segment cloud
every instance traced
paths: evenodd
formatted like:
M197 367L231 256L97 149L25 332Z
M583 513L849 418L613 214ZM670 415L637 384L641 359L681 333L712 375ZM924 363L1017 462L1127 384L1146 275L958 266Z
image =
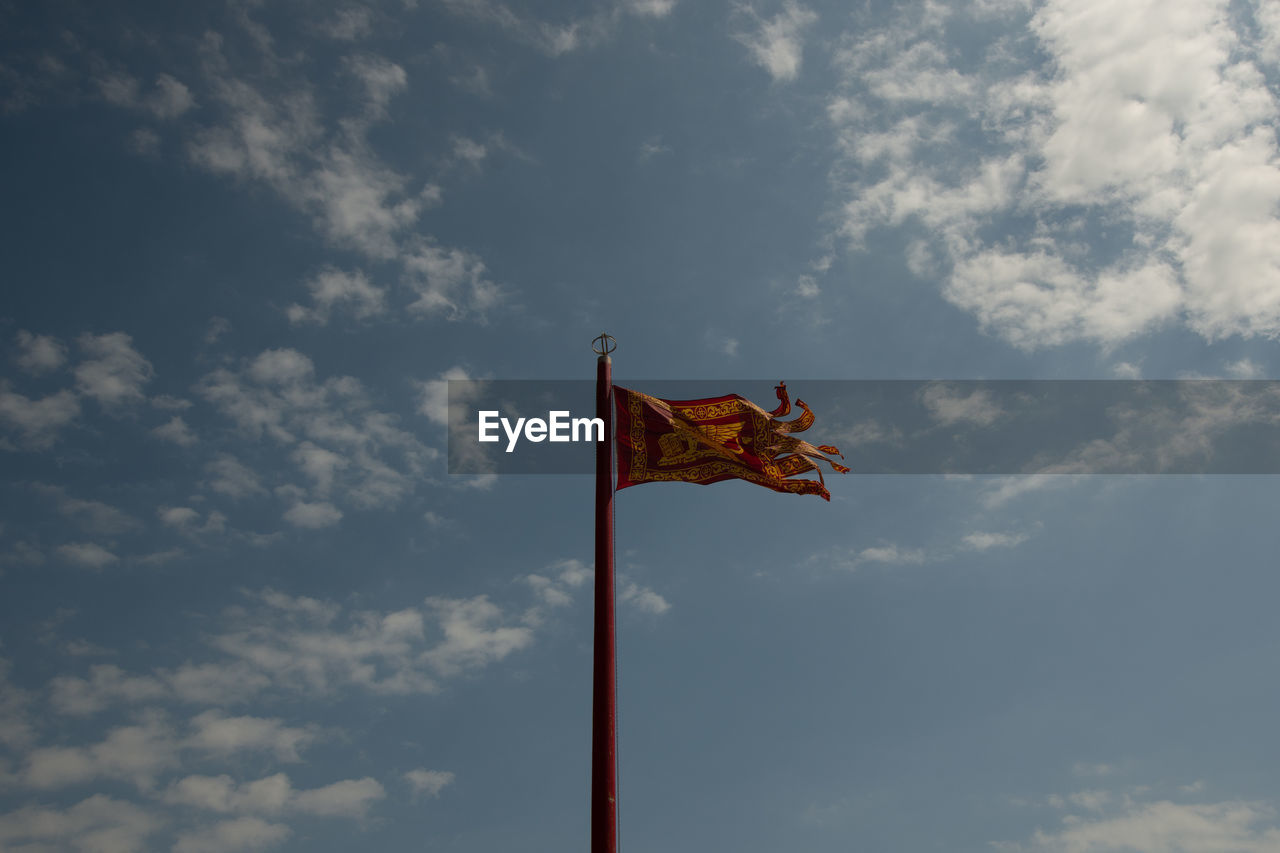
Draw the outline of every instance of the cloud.
M499 303L503 291L488 279L485 264L476 256L458 249L448 249L433 245L421 245L407 253L402 259L405 272L404 282L418 298L407 306L410 313L422 315L442 315L455 320L470 316L481 316Z
M628 580L623 580L619 592L619 601L643 613L651 615L661 615L670 609L670 604L662 596L650 589Z
M836 568L852 570L867 564L902 565L921 565L927 561L928 555L924 549L902 547L896 544L890 543L885 545L871 546L860 549L833 549L810 557L808 562L815 564L826 564Z
M893 24L846 36L836 56L846 80L828 104L841 162L833 172L841 199L842 232L857 249L873 228L900 229L908 239L908 266L920 277L941 280L943 297L974 315L982 329L1026 350L1083 341L1109 348L1179 320L1210 341L1230 336L1280 336L1280 147L1271 131L1280 111L1226 2L1130 3L1119 11L1099 0L1050 0L1033 10L1012 3L989 33L986 60L976 63L947 44L936 7L912 3Z
M437 679L483 668L532 643L532 633L526 626L510 625L501 609L482 596L469 599L429 598L425 607L382 613L363 611L350 614L345 625L338 623L336 607L268 591L256 596L268 609L259 609L254 619L214 636L213 647L262 671L278 686L309 692L325 693L341 687L360 687L376 693L396 695L436 692Z
M977 389L966 395L942 383L931 383L921 391L921 400L931 417L941 425L948 426L960 423L988 426L1006 414L992 399L990 392L983 389Z
M148 839L163 827L164 821L153 813L134 804L97 794L66 808L31 805L0 815L0 849L40 851L59 849L69 849L91 853L131 853L148 848Z
M306 728L288 727L279 719L248 716L229 717L217 710L209 710L198 715L190 721L194 729L186 743L190 747L214 754L226 755L242 751L271 752L278 761L297 762L301 760L299 751L314 741L318 736L314 727Z
M443 634L443 641L424 653L424 658L441 675L448 676L483 667L503 659L511 653L527 647L532 642L532 633L527 627L503 625L503 612L483 595L467 599L432 597L426 600L427 607Z
M254 472L229 454L222 454L205 466L212 479L208 481L208 487L213 491L234 499L238 499L255 495L263 495L267 492Z
M0 379L0 422L9 429L20 433L19 440L25 447L35 450L47 449L57 441L59 431L74 421L80 415L80 404L75 394L68 390L59 391L39 399L31 399L21 394L11 391L8 382Z
M137 704L167 697L168 691L163 682L154 677L130 675L114 664L102 664L91 667L88 680L70 676L59 676L51 680L48 687L50 704L57 713L78 716L92 715L116 703Z
M1182 804L1166 801L1135 803L1126 799L1125 806L1113 815L1068 815L1057 830L1039 830L1025 843L998 843L997 849L1014 853L1186 853L1194 851L1221 850L1242 853L1271 853L1276 850L1280 829L1275 824L1275 811L1262 803L1235 801L1207 804ZM1095 796L1085 805L1087 811L1096 812L1106 801Z
M145 400L142 389L151 379L154 373L151 363L133 348L131 336L121 332L95 336L91 334L82 335L78 340L79 347L88 357L74 369L77 389L82 395L92 398L105 407L116 407Z
M142 526L139 521L116 507L97 501L74 498L70 496L60 487L37 483L31 486L36 493L55 502L59 513L75 521L83 529L94 534L113 535L136 530Z
M30 692L19 687L10 681L9 676L12 665L7 659L0 658L0 744L15 750L28 746L35 738L33 721L29 712L33 697Z
M172 784L163 795L164 802L221 813L278 815L292 813L329 817L364 818L372 804L385 797L385 789L373 778L340 781L319 788L299 791L293 788L288 776L281 772L271 776L237 785L230 776L188 776Z
M197 443L198 439L189 426L181 416L175 415L166 423L152 429L152 435L183 447L189 447Z
M319 529L335 525L342 519L343 513L331 504L327 502L308 503L300 501L288 509L284 514L284 519L295 526L308 529Z
M962 540L965 547L976 551L985 551L995 548L1007 548L1014 547L1026 541L1029 537L1025 534L976 532L966 535Z
M261 851L277 845L292 835L290 828L282 824L268 822L257 817L242 817L216 823L211 826L184 832L179 835L172 849L173 853L241 853L245 851Z
M112 779L131 783L143 790L151 789L158 775L178 766L181 743L173 729L160 714L152 714L144 717L140 723L112 728L101 742L85 747L43 747L34 749L27 754L22 779L25 784L37 789L51 789L80 784L99 779Z
M341 376L318 381L310 358L292 349L266 350L241 371L220 368L202 378L195 389L248 436L292 448L295 459L318 485L332 491L332 499L296 509L287 519L305 525L335 520L341 503L364 509L394 506L412 492L418 479L425 475L426 465L439 454L397 426L397 418L372 406L362 385L353 377ZM222 485L242 493L246 478L224 459L220 464ZM281 495L299 498L299 491L289 487Z
M67 349L59 340L51 336L36 335L21 329L16 336L16 342L20 351L15 360L20 368L30 374L41 374L56 370L67 361Z
M60 546L55 550L61 558L73 564L83 567L98 570L118 562L118 557L102 546L95 543L79 542L81 543L68 543Z
M454 782L456 774L446 771L436 771L420 768L403 773L404 778L411 788L415 795L435 797L446 787Z
M359 321L385 313L385 290L374 286L362 272L349 273L333 268L326 268L310 280L307 285L312 303L310 308L294 303L287 308L286 313L291 323L326 325L335 308L341 308Z
M142 96L139 80L123 71L106 72L96 78L95 82L103 98L113 105L149 113L155 118L163 120L175 118L185 113L195 105L195 100L187 86L169 74L163 73L157 77L150 92Z
M767 71L775 81L786 82L797 78L801 67L803 48L802 32L817 21L817 14L792 0L788 0L779 14L768 20L762 20L751 7L741 7L757 24L756 32L736 34L734 38L749 50L755 62Z
M337 40L350 41L358 40L367 36L372 32L372 11L366 7L360 6L351 6L336 10L332 17L327 21L319 26L320 31L329 37Z

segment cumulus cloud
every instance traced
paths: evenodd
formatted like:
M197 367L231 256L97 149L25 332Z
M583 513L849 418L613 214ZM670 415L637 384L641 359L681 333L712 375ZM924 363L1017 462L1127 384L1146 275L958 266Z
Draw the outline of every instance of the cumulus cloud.
M1261 58L1225 1L1110 5L1097 0L1053 0L1035 7L1010 3L990 36L986 60L976 63L943 40L945 17L964 13L923 3L904 7L897 22L848 34L836 54L846 80L828 104L841 161L833 173L841 196L841 232L858 248L874 228L901 229L908 239L907 264L917 276L942 281L942 295L974 316L983 329L1025 350L1086 340L1108 348L1179 320L1210 341L1231 335L1275 337L1280 328L1280 149L1272 131L1280 110L1257 65ZM959 135L982 142L956 145Z
M238 784L229 776L187 776L173 783L163 795L163 800L168 803L188 806L219 813L278 815L292 813L331 817L363 818L374 803L386 796L382 785L372 778L339 781L316 789L295 790L287 774L279 773L255 781Z
M230 717L217 710L208 710L191 719L193 730L185 745L210 753L224 755L247 750L273 753L277 760L288 762L301 761L299 751L317 739L318 734L314 727L301 728L287 726L280 719L245 716Z
M99 544L87 542L61 544L56 550L57 554L63 559L70 563L83 567L98 570L119 561L117 556Z
M404 778L416 795L435 797L446 787L454 782L455 774L447 771L436 771L419 768L404 773Z
M111 535L132 531L141 527L141 522L116 507L102 502L71 497L60 487L37 483L32 486L33 490L44 498L54 501L58 512L64 516L73 520L83 529L91 533Z
M405 282L417 298L407 306L411 313L423 315L441 315L452 320L470 316L480 316L498 304L503 291L488 278L486 266L477 256L459 249L448 249L433 245L421 245L406 254L402 259L405 272Z
M341 520L344 514L330 503L326 502L309 503L299 502L290 507L284 514L284 519L295 526L307 529L318 529L333 526Z
M16 850L41 850L68 849L96 853L130 853L148 848L148 839L164 826L163 819L142 807L101 794L97 794L66 808L34 805L27 805L0 816L0 848Z
M333 268L325 268L307 283L312 305L308 307L296 303L289 306L286 313L291 323L326 325L335 309L343 310L359 321L385 313L385 291L372 284L362 271L350 273Z
M165 423L152 429L152 435L183 447L189 447L197 443L198 439L190 427L181 416L176 415Z
M929 414L936 422L945 426L963 423L984 426L990 425L1005 414L998 404L993 400L989 391L978 389L965 394L943 383L931 383L921 391L921 400Z
M137 724L114 727L100 742L84 747L53 746L34 749L27 754L21 778L25 784L37 789L54 789L101 779L110 779L128 782L144 790L150 789L159 775L178 766L181 742L173 728L161 715L150 714Z
M328 501L300 501L301 494L291 486L280 493L299 505L289 510L286 519L302 526L321 526L336 521L344 503L362 509L393 506L410 494L436 452L399 427L393 415L374 409L360 381L346 375L318 381L311 360L293 349L266 350L241 370L221 368L201 378L196 390L248 436L292 448L293 458L318 488L317 496L332 496ZM224 458L218 462L218 486L243 496L257 478L250 479L243 467Z
M67 361L67 349L58 339L51 336L36 335L21 329L15 337L19 352L15 360L21 369L32 374L40 374L56 370Z
M229 454L221 454L205 466L210 476L208 487L213 491L231 498L236 499L257 495L263 495L267 493L254 471Z
M652 615L661 615L670 609L670 605L665 598L651 589L629 580L623 580L619 592L619 601L624 604L644 613Z
M132 339L128 334L117 332L103 335L83 334L78 340L79 347L86 357L74 370L77 390L83 395L92 398L107 408L145 400L142 389L151 379L154 373L151 363L133 348Z
M282 824L269 822L257 817L242 817L218 822L206 827L180 833L172 849L174 853L236 853L266 850L282 842L292 834L290 828Z
M768 72L775 81L790 81L798 78L803 56L803 31L817 21L817 14L792 0L788 0L778 14L767 20L761 19L751 7L743 7L743 11L751 17L756 25L754 32L736 34L735 38L748 49L754 61Z
M0 379L0 422L9 430L17 434L18 441L25 447L36 450L46 449L56 442L60 431L75 420L80 415L80 404L76 394L67 390L62 390L38 399L32 399L11 390L7 382Z

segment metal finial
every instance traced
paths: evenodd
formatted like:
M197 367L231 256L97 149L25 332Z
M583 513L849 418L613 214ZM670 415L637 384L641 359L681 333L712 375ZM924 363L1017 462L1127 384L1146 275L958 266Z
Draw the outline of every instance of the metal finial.
M605 356L616 350L616 340L608 334L603 333L592 340L592 348L596 355Z

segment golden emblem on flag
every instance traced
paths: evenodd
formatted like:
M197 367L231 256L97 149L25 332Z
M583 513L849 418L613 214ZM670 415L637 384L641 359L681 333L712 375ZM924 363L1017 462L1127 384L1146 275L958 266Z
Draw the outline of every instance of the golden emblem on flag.
M790 421L779 420L792 410L784 382L775 388L780 405L770 412L737 395L686 401L665 400L613 385L616 418L618 489L647 482L687 482L706 484L728 479L743 479L779 491L818 495L830 500L817 462L824 462L844 474L850 470L828 456L842 456L834 446L811 444L793 435L812 427L815 417L804 401L796 400L802 416ZM818 471L819 480L791 479L808 471Z

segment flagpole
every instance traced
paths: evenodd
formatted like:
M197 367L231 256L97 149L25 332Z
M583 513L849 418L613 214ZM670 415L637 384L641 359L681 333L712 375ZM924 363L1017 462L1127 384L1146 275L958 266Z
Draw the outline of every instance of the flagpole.
M598 354L597 371L596 416L604 422L604 440L596 444L595 520L592 754L590 853L617 853L616 666L614 568L613 453L614 447L613 414L610 352L617 347L612 337L602 334L593 341L593 350Z

